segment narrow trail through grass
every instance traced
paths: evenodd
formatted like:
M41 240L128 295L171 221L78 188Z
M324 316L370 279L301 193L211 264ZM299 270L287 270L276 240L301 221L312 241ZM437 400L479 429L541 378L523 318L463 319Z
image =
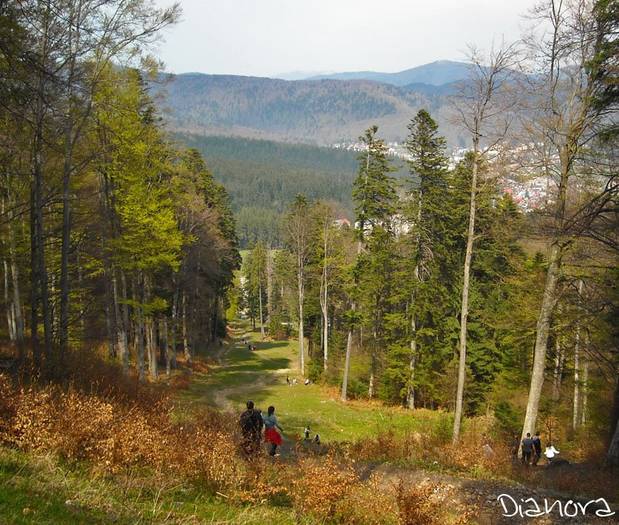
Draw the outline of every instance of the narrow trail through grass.
M232 326L233 339L222 350L219 363L211 367L208 373L195 372L188 390L180 392L179 403L185 409L197 408L206 405L237 413L243 411L246 400L251 399L264 411L270 405L276 406L276 412L287 437L292 438L301 436L306 425L310 426L312 434L318 433L323 441L352 441L369 436L374 436L388 429L398 432L421 430L425 425L434 424L442 414L424 410L410 411L396 407L386 407L379 403L356 401L341 403L337 389L315 384L304 385L297 366L298 348L296 341L261 341L259 332L249 332L247 323L238 322ZM251 352L241 341L246 337L257 349ZM288 387L286 380L287 375L292 380L297 378L297 384Z

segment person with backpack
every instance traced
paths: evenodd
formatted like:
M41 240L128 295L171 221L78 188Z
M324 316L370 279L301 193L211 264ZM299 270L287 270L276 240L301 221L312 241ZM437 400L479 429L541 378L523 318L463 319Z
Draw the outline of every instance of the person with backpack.
M528 466L530 464L533 450L533 441L530 433L527 433L525 438L522 441L522 463Z
M275 456L276 454L277 447L282 445L282 438L280 432L284 432L279 424L277 418L274 413L275 411L275 406L268 406L268 413L266 417L263 414L263 419L265 430L265 441L270 444L269 453L270 456Z
M247 457L250 458L256 455L260 451L261 438L263 423L262 417L259 411L255 409L253 401L249 400L246 404L247 410L242 413L239 420L242 436L242 444L243 450Z
M540 433L536 432L534 437L532 438L533 446L533 455L532 462L535 467L538 463L542 454L542 446L541 442Z

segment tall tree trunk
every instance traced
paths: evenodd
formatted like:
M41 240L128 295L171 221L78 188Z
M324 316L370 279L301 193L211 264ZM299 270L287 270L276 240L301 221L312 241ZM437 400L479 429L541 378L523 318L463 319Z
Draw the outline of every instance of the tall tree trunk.
M192 365L192 354L191 349L188 342L187 325L187 316L186 295L184 291L182 294L182 328L183 346L184 354L187 364Z
M582 402L580 424L582 426L586 425L587 421L588 401L589 379L589 361L586 355L583 358L583 366L582 395Z
M463 409L464 386L466 375L467 324L468 316L470 276L475 229L477 181L479 163L478 150L478 143L474 142L474 147L470 198L469 219L465 257L464 263L460 329L458 378L453 433L453 442L457 443L459 439Z
M299 313L299 332L298 336L299 342L299 364L302 377L304 377L304 355L305 353L304 344L304 283L303 266L301 261L299 261L298 274L298 291Z
M10 263L11 279L13 295L12 300L13 314L15 329L15 339L17 344L18 354L18 358L20 365L25 358L24 339L24 323L21 300L19 277L19 271L17 263L14 232L12 222L12 213L9 213L8 228L9 251Z
M416 317L414 313L411 316L411 327L412 335L410 343L410 349L411 349L409 365L410 374L409 379L409 383L407 395L407 405L409 409L415 409L415 390L414 386L416 366L417 351L416 330Z
M158 361L156 340L155 331L155 322L152 314L150 314L145 318L146 337L147 353L148 357L149 371L150 378L154 380L158 377ZM144 287L144 302L148 304L151 300L151 289L149 277L143 277Z
M134 304L135 326L136 357L139 381L144 382L146 378L145 363L144 330L144 316L142 308L142 300L143 296L141 275L138 275L133 285L133 300Z
M265 338L264 321L263 312L262 291L262 283L259 283L259 308L260 322L261 338L263 339Z
M325 371L328 369L329 351L329 337L328 294L328 277L325 269L324 274L324 283L321 298L322 326L323 363L323 367Z
M348 329L347 341L345 359L343 375L341 394L341 401L347 401L347 391L349 375L350 365L350 360L352 348L352 344L353 330L352 326Z
M547 345L549 335L551 318L557 299L556 295L561 265L562 249L556 241L551 247L548 263L547 275L542 302L536 328L536 337L531 380L528 400L522 434L522 440L528 432L534 435L544 379Z
M177 285L176 285L174 294L173 298L172 311L172 322L171 331L172 329L171 344L169 349L171 364L172 368L176 369L177 365L176 357L177 345L178 321L178 302L180 292Z
M558 402L560 398L563 369L564 358L563 353L563 348L560 343L559 336L558 334L555 334L554 344L555 348L555 352L553 376L553 382L552 397L553 401Z
M329 284L328 267L328 239L329 225L326 219L323 234L323 248L324 252L323 257L323 263L320 292L320 302L322 317L322 334L321 334L323 353L323 367L325 371L328 369L329 347L329 342L328 295Z
M5 307L7 318L7 322L9 337L10 341L15 342L16 340L16 332L14 312L14 305L10 299L9 282L9 268L8 263L5 258L3 261L3 276L4 286L3 290L4 296Z
M72 141L72 127L69 125L65 135L66 144L62 189L63 214L62 225L61 264L60 287L60 307L59 360L58 364L60 371L64 372L64 366L65 356L68 350L69 330L69 258L71 247L71 223L70 180L72 168L72 158L73 154Z
M266 267L267 287L266 291L267 295L267 306L266 304L267 314L266 321L267 325L270 325L271 317L272 300L273 290L273 270L272 251L270 245L268 245L266 251L266 258L267 262Z
M168 343L168 320L165 314L162 319L161 328L161 338L162 348L165 356L166 370L166 375L170 377L171 373L172 365L171 354Z
M112 294L115 324L116 332L116 339L119 357L124 371L127 372L129 367L129 359L128 342L127 325L123 315L121 315L121 309L119 304L118 291L118 285L115 268L111 268Z
M41 368L41 354L39 344L38 330L39 326L39 304L40 282L38 271L38 247L36 231L37 214L35 208L35 187L34 180L31 182L30 227L30 279L31 283L30 290L30 296L31 316L30 325L32 354L34 365L37 370Z
M574 352L574 384L573 407L573 414L572 427L574 431L580 425L580 401L581 403L580 394L580 327L579 323L576 329Z

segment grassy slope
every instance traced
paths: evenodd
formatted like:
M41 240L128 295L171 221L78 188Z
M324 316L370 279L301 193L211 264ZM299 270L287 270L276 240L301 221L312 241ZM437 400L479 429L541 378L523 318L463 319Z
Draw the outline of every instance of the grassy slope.
M0 524L38 524L62 525L114 523L118 524L181 523L237 524L260 525L265 523L298 524L291 508L278 508L262 506L244 507L230 505L222 498L214 499L195 486L175 479L158 479L147 472L134 472L129 475L110 477L99 476L79 465L64 464L51 457L40 457L0 447ZM302 521L308 525L314 522Z
M259 333L253 333L253 338L257 347L257 352L251 352L238 342L225 354L223 366L214 367L208 375L195 375L189 390L182 393L180 406L186 406L188 401L197 407L204 402L221 407L225 401L225 407L240 412L247 399L253 399L262 410L273 404L281 424L288 436L301 435L305 426L309 424L313 432L318 432L324 441L347 441L373 435L388 428L396 431L415 430L441 417L440 413L422 410L413 412L395 407L385 407L378 403L352 401L347 403L340 402L338 391L318 385L303 385L296 369L298 346L295 341L259 342ZM298 385L286 386L286 375L299 378ZM238 331L238 340L243 333Z

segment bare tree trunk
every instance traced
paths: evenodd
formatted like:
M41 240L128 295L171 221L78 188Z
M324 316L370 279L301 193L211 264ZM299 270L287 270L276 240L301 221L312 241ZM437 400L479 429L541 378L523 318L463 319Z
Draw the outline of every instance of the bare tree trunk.
M270 245L266 248L266 257L267 263L266 267L267 287L266 291L267 293L267 316L266 321L267 325L270 325L271 317L272 298L273 290L273 268L272 253Z
M16 257L16 253L14 233L13 227L11 222L12 216L9 216L8 226L9 250L11 277L13 295L12 299L13 315L15 327L15 338L18 350L18 358L21 365L25 357L24 342L24 321L23 317L21 299L19 279L19 272Z
M477 139L475 139L474 144L472 172L469 215L469 220L464 264L462 298L461 307L459 364L453 434L453 442L457 443L459 439L463 408L464 386L466 374L467 325L469 302L469 293L471 264L475 230L476 200L478 168L479 164Z
M529 432L532 436L535 431L536 423L543 385L548 337L549 336L551 316L557 299L556 294L561 262L562 250L557 242L552 245L549 257L546 281L540 312L538 317L532 374L528 400L522 434L522 440Z
M407 405L409 409L415 409L415 391L414 386L417 351L416 330L416 317L414 313L411 316L411 327L412 335L410 343L410 347L411 351L409 365L410 372L409 381L410 381L407 394Z
M323 361L323 365L325 372L328 368L329 350L329 328L328 305L328 277L325 269L324 274L324 282L321 296L322 326Z
M66 146L62 188L63 214L62 227L61 264L60 287L60 306L59 361L58 365L61 371L64 371L64 366L65 356L68 350L69 330L69 255L71 248L71 213L70 190L70 180L72 169L72 158L73 154L72 141L72 127L69 125L65 135Z
M262 284L260 281L259 286L259 310L260 322L261 338L264 339L265 337L264 323L263 312L262 291Z
M322 334L321 334L323 354L323 367L326 372L328 366L329 342L328 296L329 282L329 270L328 258L329 236L328 238L330 224L329 223L329 216L326 217L324 226L323 235L323 264L320 287L320 302L322 317Z
M303 305L304 301L304 284L303 279L304 279L302 262L299 262L298 275L298 290L299 312L299 361L301 375L304 377L304 355L305 351L304 346L304 309Z
M13 343L16 339L16 331L14 313L14 306L9 298L9 270L7 261L4 258L3 263L4 290L3 288L4 296L4 300L6 308L8 330L9 334L9 338Z
M39 302L40 281L38 271L38 247L36 231L37 214L35 210L35 187L34 180L31 184L30 227L30 243L31 247L30 254L30 279L31 283L30 290L31 320L30 332L31 338L32 355L35 368L40 370L41 366L41 356L39 344L38 330L39 324L39 314L38 310Z
M170 360L172 368L176 369L177 365L176 358L177 343L178 321L178 305L179 291L176 287L173 298L172 311L172 324L171 329L172 333L171 340L171 344L169 348Z
M164 315L162 319L161 330L161 338L162 348L165 356L166 370L166 375L170 377L172 366L171 353L169 349L168 340L168 325L167 316Z
M145 363L144 330L144 316L142 308L142 294L137 292L141 289L142 284L140 275L139 274L133 285L133 294L135 322L135 335L138 376L140 382L144 382L146 378Z
M573 407L573 414L572 427L574 431L580 425L580 401L581 403L580 394L580 327L579 323L576 329L574 353L574 384Z
M588 402L589 362L586 356L583 356L583 370L582 393L582 403L580 425L582 426L586 425L587 421Z
M116 351L114 341L114 331L112 325L112 315L109 294L110 293L106 293L105 311L106 331L106 337L108 349L108 357L113 360L116 356Z
M554 342L555 346L555 364L553 374L553 383L552 398L555 402L559 401L561 392L562 377L563 373L564 355L563 348L560 344L559 337L556 333Z
M341 401L347 401L347 391L349 374L350 366L350 360L352 348L352 336L353 330L351 326L348 331L347 340L345 360L341 393Z
M191 366L192 360L192 353L190 347L188 343L187 328L187 312L186 299L186 295L183 291L182 296L182 328L183 346L185 358L187 363Z
M123 370L127 373L129 366L128 335L124 317L121 313L118 296L118 286L115 269L112 268L111 273L113 306L116 329L116 338L119 356L122 364Z
M151 313L145 320L147 353L149 366L149 372L150 378L154 380L158 377L158 361L156 340L155 331L155 321ZM145 303L149 303L151 299L151 289L149 277L144 277L144 299Z

